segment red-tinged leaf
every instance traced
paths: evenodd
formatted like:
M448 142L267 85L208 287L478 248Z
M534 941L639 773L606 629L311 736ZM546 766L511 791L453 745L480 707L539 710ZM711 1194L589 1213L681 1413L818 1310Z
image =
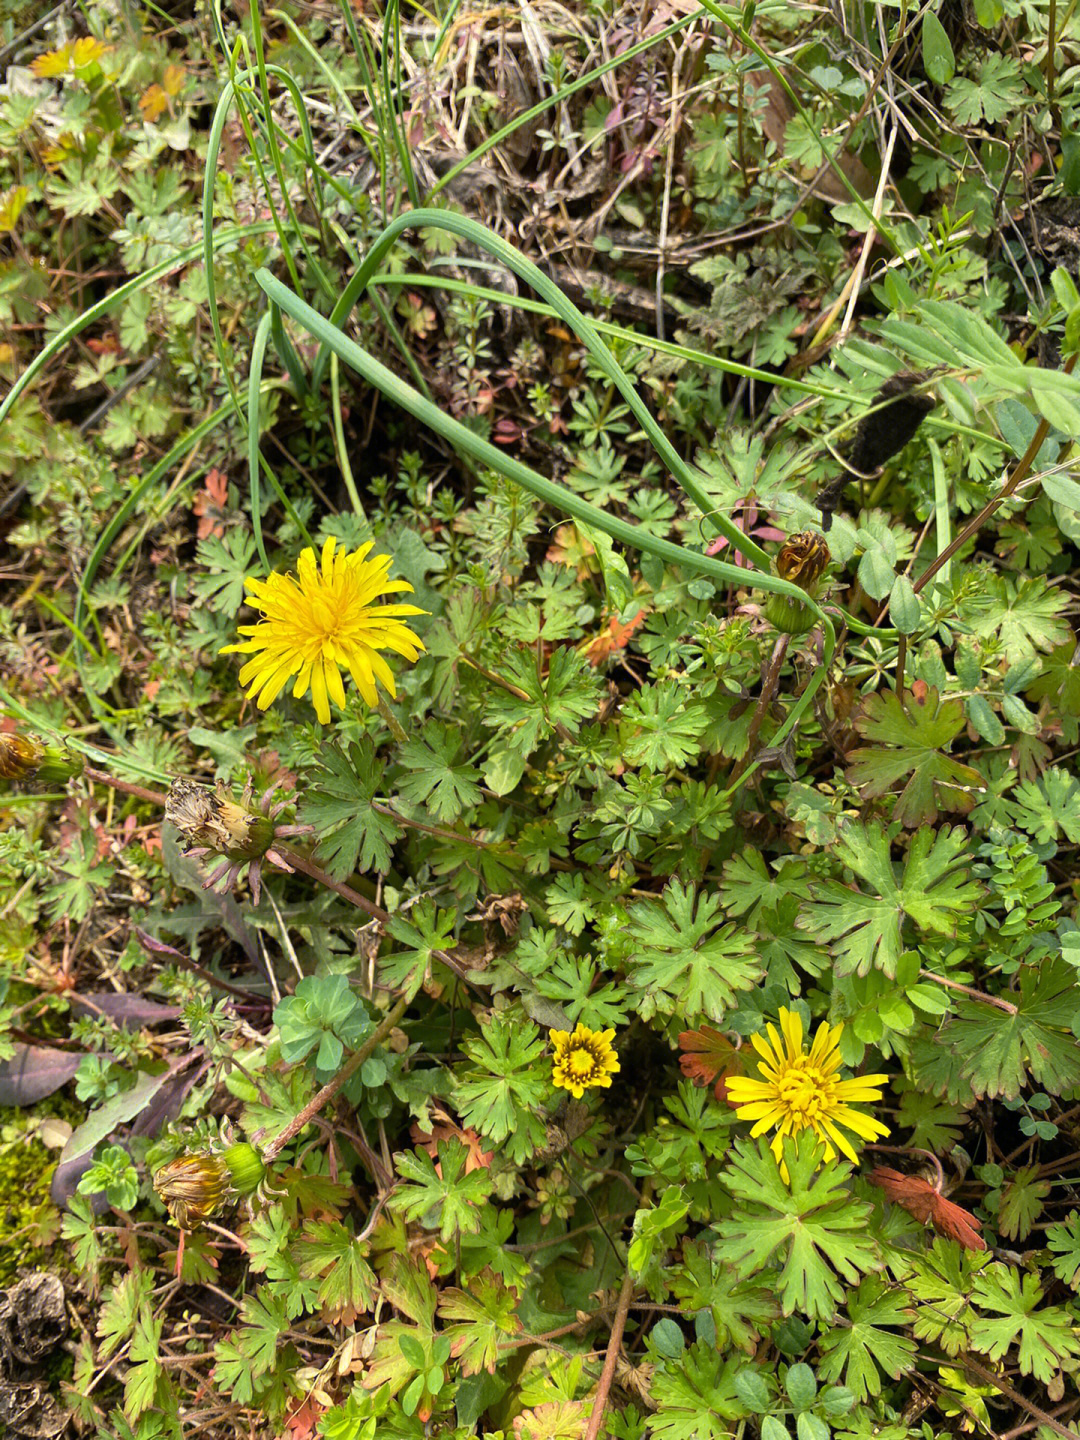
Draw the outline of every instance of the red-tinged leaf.
M285 1440L310 1440L315 1433L318 1420L326 1407L312 1396L308 1396L285 1420Z
M586 655L593 666L597 667L614 652L625 648L633 634L646 620L648 612L644 607L629 621L621 625L615 616L610 618L608 629L590 641L585 650Z
M192 503L192 512L199 517L197 535L199 539L223 535L225 529L223 521L228 507L228 476L216 469L211 469L206 476L203 490L197 493Z
M13 1058L0 1063L0 1106L26 1106L34 1104L58 1090L74 1076L82 1059L81 1053L65 1051L43 1046L16 1044Z
M432 1159L437 1159L437 1142L454 1138L467 1148L465 1174L469 1174L478 1169L491 1167L494 1152L487 1152L482 1147L478 1133L471 1129L466 1130L457 1125L445 1111L437 1107L431 1111L435 1121L430 1131L424 1130L414 1122L410 1128L410 1134L414 1143L424 1149ZM436 1162L436 1173L441 1177L441 1166Z
M923 1224L930 1223L938 1233L955 1240L965 1249L984 1250L988 1247L979 1233L981 1222L964 1208L947 1199L932 1185L922 1177L905 1175L889 1167L878 1167L868 1175L871 1182L883 1190L889 1200L900 1205Z
M702 1025L698 1030L680 1032L679 1041L681 1052L680 1063L683 1074L699 1086L711 1083L723 1074L729 1075L743 1073L739 1053L726 1035L710 1026Z

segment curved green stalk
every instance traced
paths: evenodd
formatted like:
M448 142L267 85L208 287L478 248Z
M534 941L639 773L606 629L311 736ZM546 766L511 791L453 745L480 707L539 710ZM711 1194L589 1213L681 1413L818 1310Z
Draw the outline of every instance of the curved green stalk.
M146 271L121 285L105 297L77 315L41 348L18 378L0 405L0 425L4 421L21 395L52 359L83 330L94 324L127 299L164 277L205 255L205 239L177 252L175 256L160 262ZM210 238L212 250L255 235L265 234L274 228L270 221L261 221L251 225L225 228Z
M724 515L717 514L695 471L681 458L588 317L563 292L560 287L515 248L485 226L465 216L435 209L423 209L404 213L386 226L372 245L363 262L348 283L331 313L331 324L338 330L400 234L409 227L431 226L441 228L487 251L545 299L559 317L574 331L614 388L622 395L662 462L703 514L707 525L720 534L759 571L767 572L772 564L766 552ZM322 345L313 366L312 387L317 393L327 361L328 345Z

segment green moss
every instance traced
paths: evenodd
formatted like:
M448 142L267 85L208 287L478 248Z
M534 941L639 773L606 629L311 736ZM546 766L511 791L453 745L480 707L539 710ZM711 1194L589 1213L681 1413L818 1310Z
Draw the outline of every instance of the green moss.
M16 1108L0 1107L0 1287L8 1285L28 1268L48 1268L56 1258L53 1247L59 1232L59 1217L49 1198L50 1183L56 1164L57 1152L49 1150L37 1137L41 1122L50 1113L73 1112L63 1116L78 1124L83 1108L60 1097L52 1097L36 1106L32 1113Z

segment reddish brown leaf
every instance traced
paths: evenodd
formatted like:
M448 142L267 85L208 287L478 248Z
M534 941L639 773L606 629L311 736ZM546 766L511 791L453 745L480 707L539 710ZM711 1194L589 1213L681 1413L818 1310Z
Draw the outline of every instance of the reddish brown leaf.
M867 1178L884 1191L889 1200L900 1205L923 1224L929 1223L938 1233L955 1240L964 1248L984 1251L987 1247L979 1232L982 1223L967 1210L944 1197L934 1186L921 1177L905 1175L889 1167L876 1167Z
M424 1149L432 1159L437 1161L437 1145L440 1140L456 1139L467 1147L468 1152L465 1169L467 1175L480 1168L490 1168L494 1153L483 1151L478 1133L473 1130L465 1130L458 1126L444 1110L436 1107L432 1110L433 1123L430 1131L423 1130L415 1121L410 1128L410 1135L414 1143ZM435 1171L441 1176L441 1167L437 1162Z
M203 490L197 493L192 504L193 513L199 517L197 533L199 539L223 535L225 529L223 520L228 507L228 476L216 469L211 469L206 476Z
M727 1102L726 1080L732 1076L745 1073L741 1055L723 1033L704 1024L698 1030L682 1032L678 1038L681 1051L680 1062L683 1074L699 1086L716 1081L714 1098L723 1103Z

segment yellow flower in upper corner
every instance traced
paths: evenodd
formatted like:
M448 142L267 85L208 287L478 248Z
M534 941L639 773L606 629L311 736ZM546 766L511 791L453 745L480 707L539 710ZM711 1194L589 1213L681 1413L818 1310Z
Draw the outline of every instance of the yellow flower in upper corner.
M761 1079L733 1075L726 1080L727 1095L740 1120L755 1122L750 1135L756 1138L775 1128L776 1135L770 1149L780 1163L785 1182L789 1178L782 1160L782 1139L810 1128L825 1144L825 1161L833 1160L838 1150L854 1163L858 1157L851 1143L838 1127L842 1126L867 1142L889 1134L888 1127L852 1108L853 1103L881 1101L880 1086L889 1080L887 1075L874 1074L843 1080L836 1075L841 1063L838 1046L843 1027L822 1022L808 1052L803 1047L803 1023L797 1012L779 1009L780 1035L771 1023L766 1026L768 1040L755 1033L750 1041L760 1057L757 1066Z
M300 699L310 690L317 717L324 724L330 723L330 700L340 709L346 705L340 667L346 667L367 705L378 705L377 683L381 683L393 698L396 693L393 672L379 651L392 650L413 663L425 647L419 637L402 622L402 617L428 613L413 605L373 603L386 594L413 591L408 581L388 579L391 556L368 557L374 542L368 542L350 554L331 537L323 545L320 570L313 548L305 548L297 563L298 578L273 572L266 581L246 579L251 605L264 613L260 623L237 627L250 640L224 647L220 653L252 653L238 677L260 709L265 710L294 676L293 697Z
M552 1030L550 1036L554 1051L553 1082L556 1087L567 1089L576 1100L582 1098L585 1089L591 1087L611 1087L611 1075L620 1071L617 1054L611 1043L615 1030L593 1031L580 1022L573 1032Z

